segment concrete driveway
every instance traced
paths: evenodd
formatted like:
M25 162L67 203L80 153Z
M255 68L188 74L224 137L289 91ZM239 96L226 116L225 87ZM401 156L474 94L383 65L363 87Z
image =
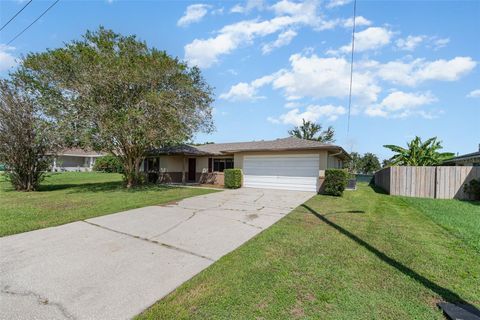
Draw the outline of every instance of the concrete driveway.
M293 209L311 197L313 193L307 192L242 188L189 198L174 204L147 207L31 232L0 238L0 319L122 319L131 318L173 290L181 284L280 219Z

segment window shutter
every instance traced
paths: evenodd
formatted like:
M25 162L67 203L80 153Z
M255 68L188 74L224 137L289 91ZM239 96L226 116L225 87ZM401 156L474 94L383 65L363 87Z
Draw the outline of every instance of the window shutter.
M208 158L208 172L210 173L212 172L213 162L213 158Z

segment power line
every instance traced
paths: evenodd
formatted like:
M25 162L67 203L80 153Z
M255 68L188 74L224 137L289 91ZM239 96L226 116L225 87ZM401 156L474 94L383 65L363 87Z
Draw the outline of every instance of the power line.
M352 95L353 72L354 54L355 35L356 21L356 0L354 0L353 17L353 25L352 36L351 57L350 80L349 93L349 95L348 114L347 127L347 137L349 136L350 124L351 107Z
M7 21L0 29L1 32L12 20L14 20L30 3L34 0L29 0L21 9L10 18L11 19Z
M44 15L54 6L61 0L57 0L51 5L38 17L30 24L13 38L6 44L9 45L26 31Z

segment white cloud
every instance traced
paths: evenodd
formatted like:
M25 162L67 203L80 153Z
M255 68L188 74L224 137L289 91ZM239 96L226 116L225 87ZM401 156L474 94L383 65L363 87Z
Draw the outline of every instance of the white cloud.
M262 46L262 52L263 54L267 54L271 52L273 50L280 47L288 45L298 33L293 30L287 30L287 31L280 33L275 41L266 44Z
M204 16L208 13L208 8L209 10L210 6L205 4L194 4L188 6L183 16L177 21L177 25L183 27L190 25L190 24L198 22L202 20Z
M378 104L367 107L365 111L366 114L373 117L378 116L396 118L404 118L413 115L419 115L428 118L434 117L432 113L418 108L420 107L437 101L437 98L429 92L421 93L408 93L401 91L394 91L388 95Z
M302 119L305 119L307 121L317 122L320 118L324 118L329 121L334 121L340 116L346 114L346 110L343 106L325 105L309 105L303 113L297 108L291 110L286 113L281 115L277 118L273 117L268 117L267 120L273 123L278 123L289 124L297 126L302 124Z
M307 56L299 54L295 54L290 57L291 69L280 72L273 82L273 88L284 90L286 97L292 100L298 97L302 97L306 96L316 98L336 97L341 98L348 96L349 92L350 68L349 62L343 58L321 58L315 55ZM378 92L382 89L377 86L371 73L356 71L354 75L352 94L365 102L372 102L376 101Z
M434 38L433 41L434 49L437 50L446 46L450 41L450 39L448 38Z
M230 12L233 13L247 13L253 10L254 9L262 10L264 7L264 1L262 0L248 0L245 6L238 4L231 8Z
M233 24L227 25L218 31L216 36L206 39L195 39L184 47L185 51L185 58L192 64L207 68L218 62L220 56L229 54L238 47L251 44L256 37L263 37L280 32L285 32L285 30L300 26L308 26L321 29L333 27L317 16L317 9L318 5L317 1L308 1L301 3L297 3L283 0L271 7L277 15L273 18L268 20L260 20L258 19L241 21Z
M370 50L375 50L380 48L390 43L392 35L391 31L385 28L379 27L370 27L366 29L355 34L355 52L360 52ZM338 51L345 52L351 52L351 44L343 46Z
M353 0L331 0L327 3L326 7L328 8L332 8L345 5L351 2Z
M434 61L426 61L423 59L417 59L410 62L392 61L385 64L378 65L378 74L381 79L395 83L410 86L414 86L420 83L428 80L447 81L455 81L475 68L478 63L469 57L456 57L450 60L441 59Z
M372 22L362 16L357 16L355 19L355 24L357 27L360 26L369 26L373 23ZM353 17L351 18L345 19L343 22L343 26L347 28L349 28L353 27Z
M480 98L480 89L477 89L472 91L465 97L470 98Z
M298 108L302 106L303 105L302 103L291 101L293 102L288 102L283 106L288 109Z
M386 109L392 111L396 111L404 109L414 108L422 105L429 104L437 100L430 92L422 93L407 93L400 91L395 91L386 96L382 101L380 105Z
M6 71L17 64L16 58L12 55L12 53L15 49L14 47L8 46L1 44L0 45L0 72Z
M276 75L274 74L272 75L268 75L255 80L250 83L242 82L232 86L229 91L220 95L221 99L232 101L253 101L266 98L258 95L258 89L272 82Z
M396 41L396 46L401 50L412 51L421 43L427 38L423 35L415 36L410 35L405 38L401 38Z

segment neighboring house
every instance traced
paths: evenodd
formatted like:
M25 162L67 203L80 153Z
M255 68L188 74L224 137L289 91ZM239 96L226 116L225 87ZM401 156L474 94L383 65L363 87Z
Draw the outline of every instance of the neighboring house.
M106 153L100 153L93 151L86 151L81 149L75 148L70 149L66 149L58 153L55 157L53 161L51 170L55 172L74 171L91 171L95 162L96 158L106 155Z
M479 146L478 152L475 152L458 156L448 160L444 162L445 165L466 166L480 166L480 143Z
M321 186L324 170L328 168L343 168L345 161L350 158L349 154L339 146L291 137L269 141L261 141L230 143L208 144L196 146L190 145L183 145L159 149L148 154L142 169L150 174L149 179L154 180L159 176L168 176L169 182L189 182L223 184L223 170L230 168L239 168L243 170L243 185L247 187L268 188L313 191L318 191Z

